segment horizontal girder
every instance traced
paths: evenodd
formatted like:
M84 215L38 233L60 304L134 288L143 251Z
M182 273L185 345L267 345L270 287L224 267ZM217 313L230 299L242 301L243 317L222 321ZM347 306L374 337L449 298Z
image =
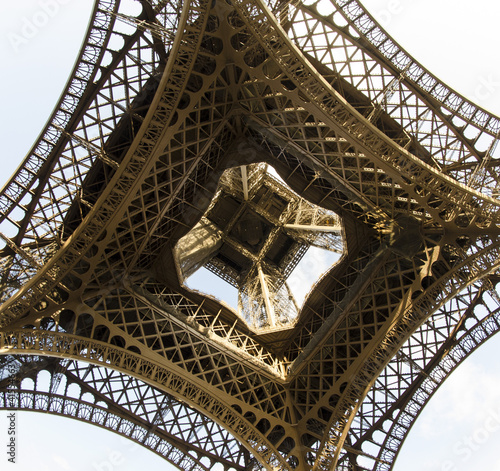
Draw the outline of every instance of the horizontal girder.
M359 455L372 460L374 469L391 469L402 441L430 395L466 356L497 330L497 307L480 316L477 308L492 289L500 261L498 181L496 146L500 121L441 84L393 42L355 0L332 2L332 15L323 15L314 2L192 0L188 2L142 2L142 13L135 19L117 2L97 2L81 55L65 93L40 140L0 196L3 248L0 252L0 352L7 361L21 362L18 407L52 411L93 421L146 444L182 469L207 469L217 462L236 469L355 469ZM227 188L227 198L240 198L256 220L265 218L273 233L255 254L240 234L224 237L256 266L248 276L246 295L255 284L255 315L266 313L269 323L261 329L247 324L238 312L211 296L188 290L180 273L175 245L209 213L221 196L221 178ZM281 229L293 240L341 252L341 259L319 279L292 322L282 326L272 286L286 284L281 270L262 260ZM276 198L295 200L284 221L262 214L247 168L264 163L273 167L281 180ZM49 371L53 388L47 392L28 382L42 371ZM77 398L58 388L62 380L79 385L82 393ZM328 231L316 215L337 213ZM191 439L178 427L184 419L197 431ZM224 172L229 169L241 179L241 189ZM389 431L381 427L387 416L394 420ZM146 411L151 404L159 411L152 419ZM316 231L334 232L316 241ZM95 402L83 400L83 390L94 396ZM178 414L167 424L167 410ZM128 401L128 390L137 392L134 401ZM466 319L475 321L474 327L463 328ZM374 432L382 432L381 441L372 440ZM351 29L337 23L340 14ZM105 385L120 384L118 393ZM11 215L21 209L21 220Z

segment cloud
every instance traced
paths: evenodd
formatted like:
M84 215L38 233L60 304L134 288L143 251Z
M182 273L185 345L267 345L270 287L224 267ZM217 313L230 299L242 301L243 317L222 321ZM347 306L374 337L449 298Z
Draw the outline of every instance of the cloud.
M338 261L340 255L317 247L310 247L302 259L289 277L287 282L298 304L301 305L312 287L325 272L329 270L334 263Z
M59 455L53 453L52 457L53 461L59 465L61 469L69 471L74 471L74 468L72 468L66 459Z

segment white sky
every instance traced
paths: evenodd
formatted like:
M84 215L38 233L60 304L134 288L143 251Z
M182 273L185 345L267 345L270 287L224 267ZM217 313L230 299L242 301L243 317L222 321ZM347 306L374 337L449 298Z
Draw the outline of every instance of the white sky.
M53 7L50 11L42 8L43 1L26 0L11 2L3 0L0 18L0 50L4 64L0 80L0 92L3 118L0 130L0 185L7 180L31 146L53 108L65 83L87 25L90 0L47 0ZM364 0L364 5L379 19L394 38L435 74L457 90L493 112L500 114L500 78L498 24L500 8L495 0L418 0ZM496 430L500 425L500 376L495 358L500 346L500 339L493 339L466 362L437 393L415 425L399 457L394 471L458 471L476 469L500 469L500 459L496 448L500 435ZM165 462L155 455L112 433L71 420L40 414L18 413L19 450L16 471L31 471L35 463L39 470L76 470L129 471L145 467L167 469ZM7 438L7 414L0 411L0 444ZM4 470L7 457L2 448L0 452L0 467ZM39 26L26 26L38 20ZM23 35L33 36L20 42Z

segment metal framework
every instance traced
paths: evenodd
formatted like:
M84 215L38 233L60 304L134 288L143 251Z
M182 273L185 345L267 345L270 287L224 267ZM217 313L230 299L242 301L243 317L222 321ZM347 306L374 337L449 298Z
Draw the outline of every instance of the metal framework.
M0 407L46 411L97 424L135 440L184 470L209 469L217 462L226 470L391 470L406 435L429 398L455 367L500 328L498 157L500 120L448 88L398 46L356 0L309 1L269 0L141 0L142 13L132 18L118 0L97 0L81 55L53 116L21 166L0 194L1 239L0 258ZM301 308L297 304L286 280L308 248L314 245L342 253L340 260L318 280ZM184 279L203 265L240 290L240 310L185 286Z
M183 281L200 268L205 267L238 289L238 312L253 329L288 328L296 320L300 309L287 280L309 247L314 246L342 254L341 223L336 214L308 202L282 184L269 173L267 164L253 164L229 169L222 174L216 193L205 214L192 230L179 240L175 248L176 260Z

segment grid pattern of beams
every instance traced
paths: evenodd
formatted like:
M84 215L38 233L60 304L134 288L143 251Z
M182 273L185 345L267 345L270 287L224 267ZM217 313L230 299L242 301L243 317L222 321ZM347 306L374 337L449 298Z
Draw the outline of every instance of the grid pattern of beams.
M18 406L68 415L107 427L143 443L182 469L208 469L218 461L227 469L390 470L412 423L433 392L462 360L498 329L497 272L500 261L497 143L500 121L443 85L388 37L356 0L324 2L251 1L140 1L141 11L135 18L117 1L97 1L83 51L58 108L17 174L0 193L1 266L0 348L3 364L15 362L19 368ZM175 245L195 227L216 200L219 181L228 169L253 168L251 164L271 165L290 189L326 214L334 213L346 247L338 248L338 238L323 237L318 245L342 252L342 257L315 285L293 323L256 329L223 302L184 287L176 265ZM312 243L303 224L321 225L314 214L297 209L289 236ZM241 189L227 184L245 200L252 193L251 178L242 172ZM259 271L258 286L280 284L277 274ZM50 376L48 391L37 387L42 374ZM272 308L262 288L260 310ZM81 388L75 396L69 389L73 383Z

